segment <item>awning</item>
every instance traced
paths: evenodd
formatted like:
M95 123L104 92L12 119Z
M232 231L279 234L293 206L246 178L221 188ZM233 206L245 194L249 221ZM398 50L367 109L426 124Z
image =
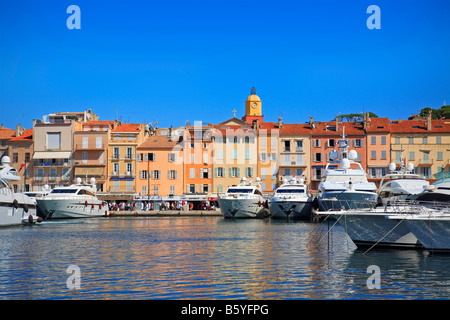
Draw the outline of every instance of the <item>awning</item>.
M67 159L71 158L71 152L57 151L48 151L46 152L34 152L33 159Z
M430 163L421 163L416 166L420 167L430 167L434 164Z

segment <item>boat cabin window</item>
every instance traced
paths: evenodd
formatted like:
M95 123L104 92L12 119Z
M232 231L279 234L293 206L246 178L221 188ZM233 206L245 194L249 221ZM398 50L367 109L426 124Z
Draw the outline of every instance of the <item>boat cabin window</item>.
M76 194L81 195L88 195L92 196L94 195L90 192L86 190L82 189Z
M304 189L300 189L296 188L298 189L279 189L278 188L277 193L305 193L305 190Z
M354 176L336 175L327 175L326 177L326 181L329 182L344 182L349 183L350 181L353 183L367 182L367 178L364 176Z
M227 193L253 193L253 189L239 188L232 188L228 189Z
M53 193L76 193L77 191L77 189L54 189L50 192Z

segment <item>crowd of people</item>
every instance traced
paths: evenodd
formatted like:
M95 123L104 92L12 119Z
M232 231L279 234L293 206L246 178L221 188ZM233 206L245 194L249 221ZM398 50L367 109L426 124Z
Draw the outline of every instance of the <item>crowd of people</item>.
M113 201L108 203L109 209L111 211L146 211L159 210L163 211L168 210L182 210L186 211L191 210L215 210L218 208L214 202L201 201L203 202L194 204L193 202L182 201L160 202L156 204L151 201L137 201L129 202L121 201L119 202Z

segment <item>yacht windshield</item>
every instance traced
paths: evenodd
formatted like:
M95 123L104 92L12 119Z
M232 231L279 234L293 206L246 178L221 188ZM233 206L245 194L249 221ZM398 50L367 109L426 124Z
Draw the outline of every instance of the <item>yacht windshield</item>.
M303 189L279 189L278 188L277 193L303 193L306 191Z
M79 190L77 189L54 189L50 192L53 193L75 193Z
M253 189L239 188L232 188L228 189L227 193L253 193Z

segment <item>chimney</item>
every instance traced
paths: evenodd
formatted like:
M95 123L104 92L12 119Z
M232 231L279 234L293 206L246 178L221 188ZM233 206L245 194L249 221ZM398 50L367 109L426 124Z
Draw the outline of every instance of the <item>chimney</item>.
M282 129L282 124L283 126L282 119L281 117L280 117L278 117L278 125L279 129Z
M336 127L336 131L339 132L339 116L337 116L335 117Z
M314 129L315 127L313 120L313 118L311 115L309 118L309 125L311 129Z
M432 110L429 110L429 113L427 117L427 130L432 130Z

